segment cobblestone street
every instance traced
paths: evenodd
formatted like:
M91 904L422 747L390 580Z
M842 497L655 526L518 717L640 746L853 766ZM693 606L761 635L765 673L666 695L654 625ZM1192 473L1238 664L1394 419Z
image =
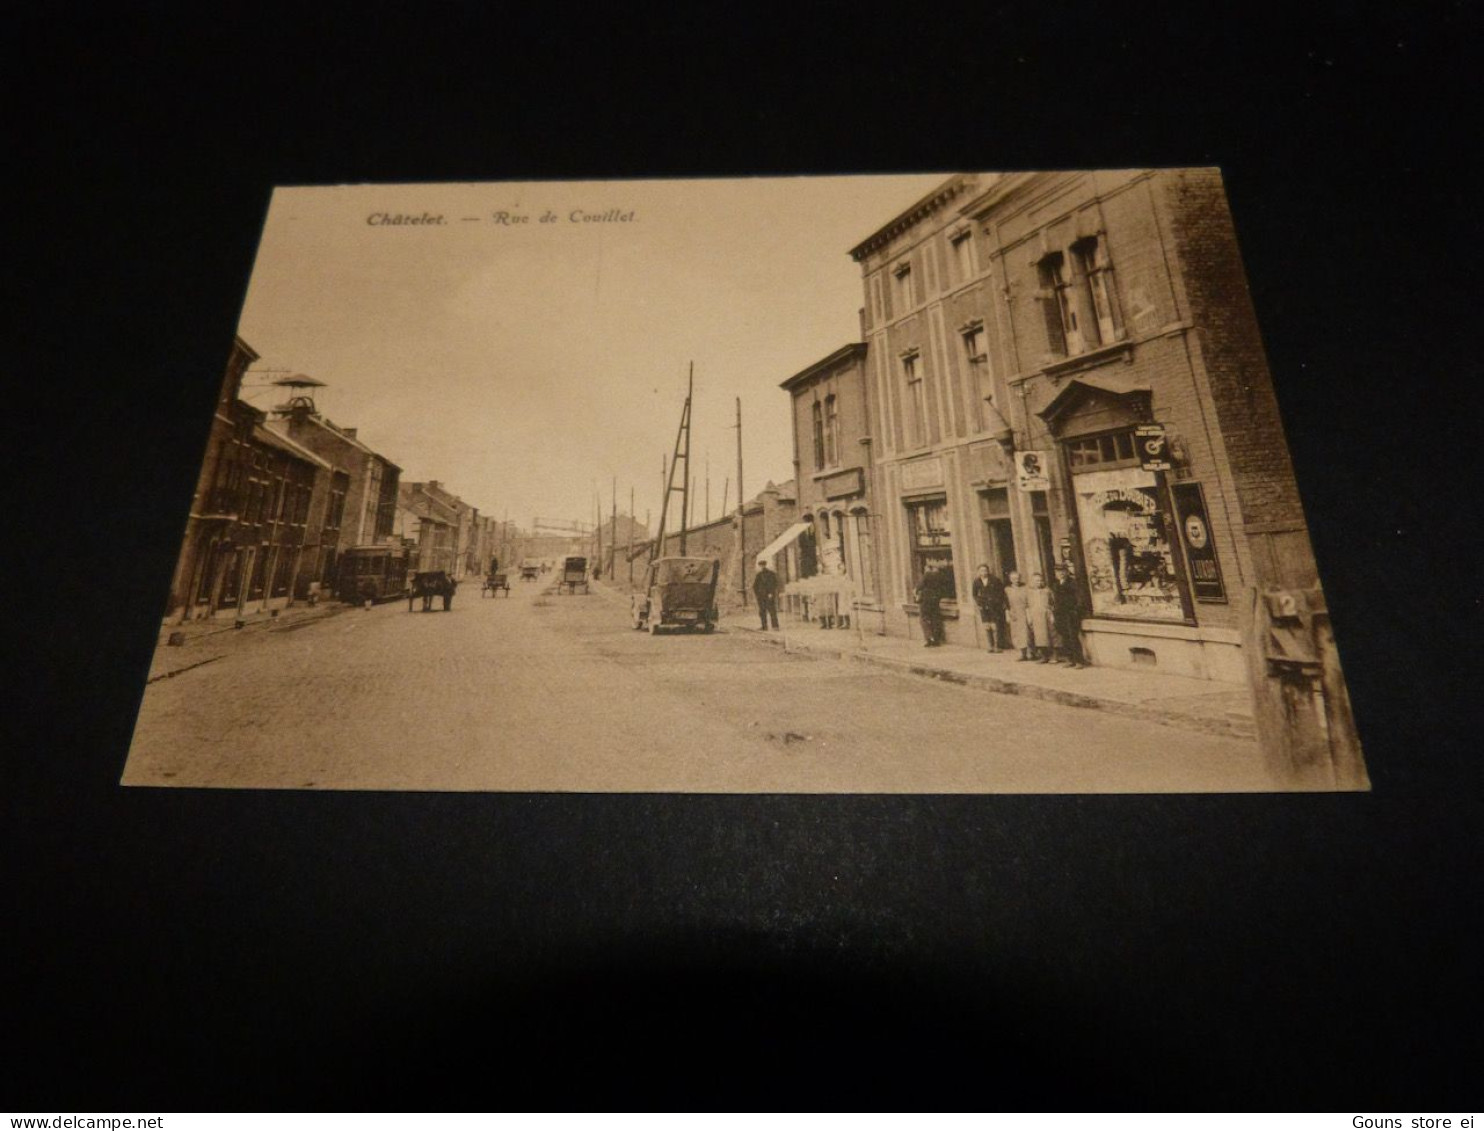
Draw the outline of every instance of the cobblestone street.
M481 598L477 585L464 585L449 612L409 613L404 602L341 611L282 631L216 635L193 643L205 659L218 639L225 654L148 685L124 782L129 785L412 790L934 792L1239 791L1271 789L1254 742L1190 733L1087 710L939 684L840 660L804 658L761 645L738 632L653 637L632 631L620 595L598 589L586 595L556 595L537 582L516 583L509 598Z

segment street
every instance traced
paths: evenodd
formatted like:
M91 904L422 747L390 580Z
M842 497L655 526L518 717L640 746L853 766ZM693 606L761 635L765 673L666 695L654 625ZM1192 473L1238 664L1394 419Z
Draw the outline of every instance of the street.
M130 786L492 791L941 793L1259 791L1273 788L1252 741L1182 731L1097 711L943 684L843 660L806 658L730 632L652 636L631 629L626 599L597 587L587 594L559 595L536 582L512 581L510 597L482 598L477 581L463 583L449 612L408 613L406 601L351 609L286 630L237 635L228 654L147 686L123 782Z

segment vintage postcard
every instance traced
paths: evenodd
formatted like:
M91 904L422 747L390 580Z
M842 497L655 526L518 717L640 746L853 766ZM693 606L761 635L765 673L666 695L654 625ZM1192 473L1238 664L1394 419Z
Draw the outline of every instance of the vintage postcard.
M274 192L235 342L224 344L222 387L122 781L130 786L375 790L788 793L1105 793L1363 790L1369 786L1219 170L1197 168L721 180L287 187Z

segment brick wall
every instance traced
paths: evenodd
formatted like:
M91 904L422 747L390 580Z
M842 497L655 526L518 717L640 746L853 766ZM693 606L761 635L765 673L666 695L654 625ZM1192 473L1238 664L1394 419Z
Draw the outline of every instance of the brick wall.
M1317 585L1317 577L1278 407L1219 171L1210 168L1163 174L1159 180L1178 256L1195 335L1247 533L1253 544L1253 562L1260 584Z

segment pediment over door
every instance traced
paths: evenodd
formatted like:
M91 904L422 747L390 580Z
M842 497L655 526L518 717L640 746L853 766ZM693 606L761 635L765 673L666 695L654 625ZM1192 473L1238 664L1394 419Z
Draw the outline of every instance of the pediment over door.
M1060 439L1127 428L1150 421L1152 393L1146 382L1102 377L1073 378L1047 406L1038 412L1052 433Z

